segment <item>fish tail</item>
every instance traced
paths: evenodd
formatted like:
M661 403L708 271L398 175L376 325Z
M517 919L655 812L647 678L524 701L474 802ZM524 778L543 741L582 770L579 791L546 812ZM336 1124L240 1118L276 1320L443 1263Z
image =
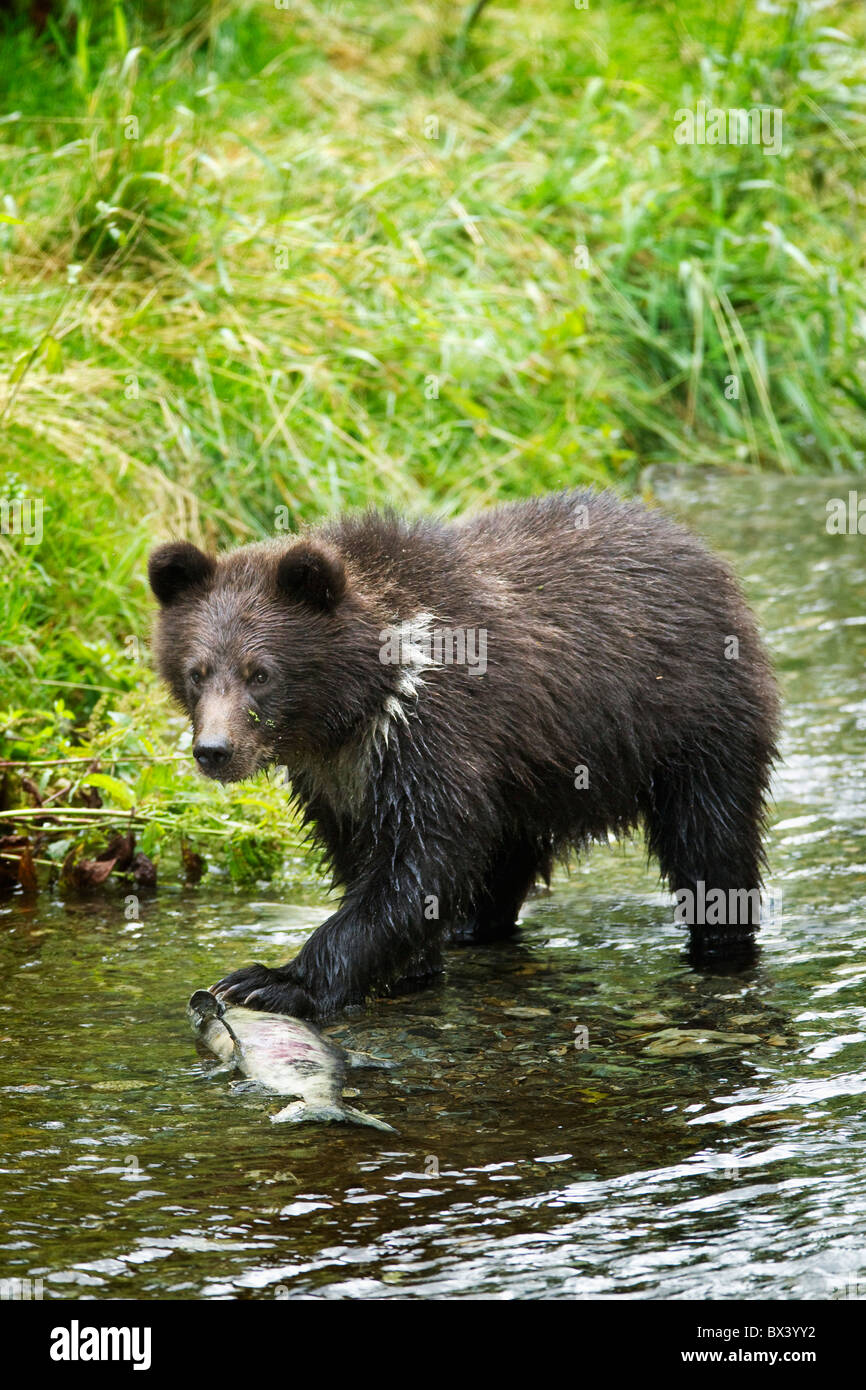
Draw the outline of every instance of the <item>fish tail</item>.
M374 1116L347 1105L312 1106L297 1100L271 1116L272 1123L306 1123L348 1122L375 1128L381 1131L395 1132L392 1126Z
M342 1108L344 1117L357 1124L377 1129L385 1132L396 1133L394 1127L377 1117L345 1104Z

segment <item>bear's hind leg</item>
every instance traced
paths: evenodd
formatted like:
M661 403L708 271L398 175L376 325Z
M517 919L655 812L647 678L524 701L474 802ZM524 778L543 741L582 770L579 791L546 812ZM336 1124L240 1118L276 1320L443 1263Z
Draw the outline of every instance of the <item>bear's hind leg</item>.
M521 906L537 877L550 878L550 857L528 843L509 844L495 854L486 873L484 886L477 898L472 911L449 928L448 938L451 942L461 944L482 944L505 938L513 934Z
M426 948L410 961L403 973L390 987L390 994L409 994L418 992L426 988L441 976L444 970L441 941L437 940L431 942Z
M691 957L696 964L730 961L744 962L755 956L754 934L760 922L760 895L763 852L764 804L773 750L769 745L758 749L731 748L711 755L703 748L655 769L643 812L649 853L657 858L662 874L677 897L676 920L689 924Z

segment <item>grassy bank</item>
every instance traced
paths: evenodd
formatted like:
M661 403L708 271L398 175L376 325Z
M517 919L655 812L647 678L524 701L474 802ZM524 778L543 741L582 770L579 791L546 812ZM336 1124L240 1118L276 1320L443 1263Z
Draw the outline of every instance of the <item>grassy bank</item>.
M88 794L75 780L89 765L32 769L33 793L8 773L5 796L25 808L39 796L141 812L149 850L222 831L214 814L278 837L286 824L285 792L264 785L227 792L203 786L171 762L181 730L150 675L145 557L154 540L176 533L213 545L258 538L338 508L380 499L449 511L584 481L634 488L643 464L659 460L795 471L863 471L863 240L865 17L858 4L780 6L769 15L741 2L723 16L715 4L488 4L459 55L454 42L461 10L452 3L230 4L139 7L79 2L41 32L8 19L0 40L3 314L0 342L1 498L42 500L43 540L0 535L0 754L18 760L91 756L117 781ZM768 104L782 111L783 149L677 144L675 112L704 99L720 109Z

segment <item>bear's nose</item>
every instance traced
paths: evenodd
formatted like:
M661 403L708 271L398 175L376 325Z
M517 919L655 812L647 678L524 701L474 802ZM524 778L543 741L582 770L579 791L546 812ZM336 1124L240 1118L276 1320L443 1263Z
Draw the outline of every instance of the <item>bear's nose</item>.
M227 764L233 752L233 745L227 737L213 738L201 739L196 742L193 751L195 759L203 771L207 773L217 772Z

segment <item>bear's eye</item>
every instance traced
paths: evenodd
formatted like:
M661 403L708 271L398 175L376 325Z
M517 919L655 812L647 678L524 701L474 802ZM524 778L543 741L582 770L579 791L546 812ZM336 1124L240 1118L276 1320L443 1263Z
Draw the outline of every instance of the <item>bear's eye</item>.
M263 669L259 669L253 673L251 680L254 685L265 685L269 680L269 673Z
M202 683L203 677L201 671L197 670L193 670L189 676L190 683L195 687L197 687Z

